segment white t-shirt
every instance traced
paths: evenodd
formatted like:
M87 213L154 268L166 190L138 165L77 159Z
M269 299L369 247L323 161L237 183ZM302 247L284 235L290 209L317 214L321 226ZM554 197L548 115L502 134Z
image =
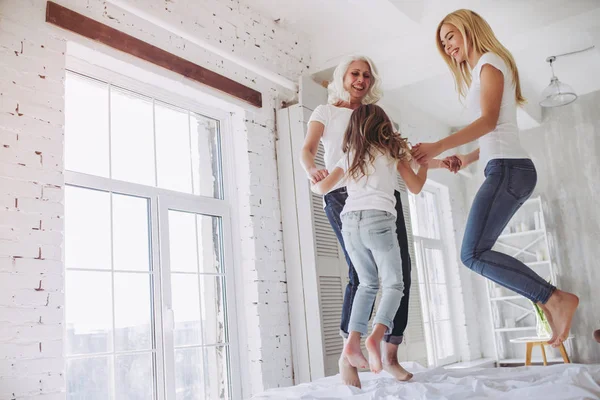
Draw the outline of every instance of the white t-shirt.
M480 168L484 169L488 162L493 159L513 159L530 158L526 151L521 146L518 133L517 116L517 105L515 97L515 88L511 71L501 57L494 53L489 52L482 55L472 72L472 82L466 100L469 113L472 119L475 120L481 117L481 105L480 101L481 89L480 73L483 66L488 63L504 74L504 88L498 121L495 129L478 139L480 151Z
M351 211L376 210L388 211L396 217L396 199L394 195L397 179L397 161L387 155L379 153L375 158L372 164L368 165L367 175L363 176L356 180L349 177L345 180L348 196L344 207L340 215L344 214ZM344 155L336 166L341 168L346 172L348 168L348 158Z
M313 112L308 122L316 121L324 124L324 130L321 140L324 150L324 155L325 167L330 173L343 156L342 145L344 135L349 123L353 110L345 107L339 107L329 104L319 105ZM344 186L344 182L342 179L331 191Z

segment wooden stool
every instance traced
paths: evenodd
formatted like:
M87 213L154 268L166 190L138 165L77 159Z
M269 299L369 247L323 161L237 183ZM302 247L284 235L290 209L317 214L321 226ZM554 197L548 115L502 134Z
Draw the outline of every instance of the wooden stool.
M525 365L527 366L531 365L531 361L532 351L534 347L539 345L541 349L542 357L544 366L547 366L547 360L544 346L546 345L549 338L531 337L525 337L521 338L511 339L510 342L515 343L526 343L526 350ZM562 342L558 348L562 356L564 363L571 363L571 362L564 346Z

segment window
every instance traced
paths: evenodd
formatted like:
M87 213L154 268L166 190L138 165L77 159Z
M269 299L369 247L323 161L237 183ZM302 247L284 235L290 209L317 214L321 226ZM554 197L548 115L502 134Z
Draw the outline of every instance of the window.
M226 176L221 154L225 114L214 111L211 115L183 99L172 101L183 108L157 99L150 87L143 94L69 71L66 75L65 142L65 222L67 399L237 399L240 392L233 327L235 323L233 293L230 207L225 195Z
M444 233L442 220L441 195L440 190L428 182L419 195L410 195L409 199L417 264L421 301L423 305L423 313L425 333L428 350L428 364L437 366L449 364L458 361L453 332L450 293L451 287L447 274L448 261L447 254L448 239Z

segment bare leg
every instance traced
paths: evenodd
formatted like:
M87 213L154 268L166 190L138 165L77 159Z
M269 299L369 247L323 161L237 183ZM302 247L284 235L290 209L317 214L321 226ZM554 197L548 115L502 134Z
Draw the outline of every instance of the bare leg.
M371 371L375 373L379 373L382 369L382 365L381 350L380 348L383 337L387 329L385 325L377 323L371 334L365 341L365 346L369 354L369 363Z
M545 306L551 316L552 321L553 337L547 342L554 347L558 347L562 342L568 338L573 316L578 306L579 299L576 295L556 289L552 294Z
M385 343L385 356L383 364L383 369L389 373L393 376L399 381L406 381L410 380L413 376L413 374L408 372L399 364L398 359L398 345L390 343Z

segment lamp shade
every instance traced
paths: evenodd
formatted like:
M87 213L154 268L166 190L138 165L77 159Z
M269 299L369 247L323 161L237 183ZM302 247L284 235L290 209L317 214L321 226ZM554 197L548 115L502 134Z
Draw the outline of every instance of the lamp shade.
M575 101L578 97L574 90L570 86L559 81L557 77L553 76L548 87L546 87L542 93L542 99L539 104L543 107L557 107L569 104Z

